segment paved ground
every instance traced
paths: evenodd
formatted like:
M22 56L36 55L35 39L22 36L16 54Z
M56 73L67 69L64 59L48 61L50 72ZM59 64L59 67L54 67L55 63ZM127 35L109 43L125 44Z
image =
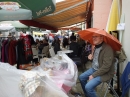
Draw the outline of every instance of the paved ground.
M72 96L76 93L80 93L82 96L80 97L85 97L83 92L82 89L81 85L78 79L77 82L76 86L72 88L71 94L74 94L70 96L70 97L74 97L76 96ZM103 88L101 92L101 85L99 85L96 89L97 93L99 97L105 97L103 95L105 94L106 86L105 84ZM78 74L80 75L83 71L81 67L78 67L78 72L79 70ZM106 96L107 97L115 97L113 95L109 93L109 90ZM89 68L91 66L89 65L85 68Z

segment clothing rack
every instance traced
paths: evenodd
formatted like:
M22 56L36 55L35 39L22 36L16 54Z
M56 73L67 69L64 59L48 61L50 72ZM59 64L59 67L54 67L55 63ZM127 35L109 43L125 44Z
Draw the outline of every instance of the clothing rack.
M1 55L0 60L2 62L10 63L11 65L14 65L15 61L13 60L13 61L11 61L12 59L15 58L10 55L13 53L14 54L14 52L13 52L15 50L11 51L14 45L11 45L9 46L10 43L12 44L13 41L13 43L16 42L16 37L13 36L0 36L0 55ZM9 50L9 47L11 47L11 50ZM7 49L5 50L5 49ZM6 42L5 42L6 41ZM8 45L8 46L7 45ZM5 47L6 46L6 47Z

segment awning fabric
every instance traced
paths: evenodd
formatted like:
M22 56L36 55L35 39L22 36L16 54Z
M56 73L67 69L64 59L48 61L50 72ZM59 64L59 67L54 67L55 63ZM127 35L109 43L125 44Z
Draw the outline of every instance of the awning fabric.
M20 22L26 25L31 26L42 28L47 28L45 29L57 31L59 29L49 26L48 26L44 24L42 24L38 22L31 20L21 20Z
M38 26L41 27L51 30L56 30L60 28L68 26L79 23L84 22L86 22L86 18L89 5L88 7L88 3L90 3L89 0L64 0L64 1L56 3L56 10L51 14L49 14L45 16L35 19L27 21L20 21L21 23L25 23L24 24L29 26L29 24L33 26L35 25L37 28ZM31 24L32 23L34 24ZM39 25L36 25L37 24Z

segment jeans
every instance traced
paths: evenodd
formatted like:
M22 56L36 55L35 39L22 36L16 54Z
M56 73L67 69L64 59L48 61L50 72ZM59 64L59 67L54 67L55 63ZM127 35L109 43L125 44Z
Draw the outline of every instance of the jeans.
M79 78L81 85L86 97L97 97L96 93L94 89L101 83L101 79L100 76L98 76L94 78L89 81L87 80L89 80L89 76L93 74L96 70L92 68L90 68L90 69L86 71L79 76Z

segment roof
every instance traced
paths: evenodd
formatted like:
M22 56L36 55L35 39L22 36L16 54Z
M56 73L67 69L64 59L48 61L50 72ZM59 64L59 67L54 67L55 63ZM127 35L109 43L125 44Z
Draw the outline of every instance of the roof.
M32 20L41 24L43 24L49 26L52 28L54 28L58 29L62 27L64 27L75 24L83 22L86 20L86 16L88 7L89 6L88 3L89 0L64 0L64 1L57 3L56 4L56 9L53 13L46 16L45 16Z

